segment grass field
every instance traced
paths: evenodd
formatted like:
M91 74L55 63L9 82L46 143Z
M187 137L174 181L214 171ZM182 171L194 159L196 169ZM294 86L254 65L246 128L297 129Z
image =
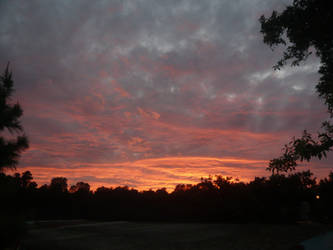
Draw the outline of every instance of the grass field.
M302 241L332 229L332 227L317 224L283 225L245 224L192 224L170 223L101 222L97 223L84 221L68 221L50 222L51 221L30 225L29 233L23 243L24 249L46 249L50 250L57 249L113 249L117 250L128 249L239 249L243 250L248 249L268 249L272 250L279 249L291 249Z

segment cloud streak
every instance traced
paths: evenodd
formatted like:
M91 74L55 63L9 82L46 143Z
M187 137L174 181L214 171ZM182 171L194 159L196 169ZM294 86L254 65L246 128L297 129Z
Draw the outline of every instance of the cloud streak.
M150 188L155 188L165 187L171 191L175 185L185 183L194 184L200 181L200 177L207 177L211 175L220 174L224 176L231 176L246 181L262 172L262 166L265 162L261 160L253 160L234 158L224 158L202 157L194 156L196 157L171 157L146 159L128 162L114 163L102 163L98 164L94 163L88 164L85 162L77 163L69 168L65 167L61 168L57 167L30 166L22 169L31 170L34 176L43 183L49 183L49 179L50 174L57 176L61 175L68 178L69 182L74 184L77 180L84 180L88 181L94 189L103 185L107 186L114 185L126 185L142 190ZM246 168L246 173L241 173L241 168Z

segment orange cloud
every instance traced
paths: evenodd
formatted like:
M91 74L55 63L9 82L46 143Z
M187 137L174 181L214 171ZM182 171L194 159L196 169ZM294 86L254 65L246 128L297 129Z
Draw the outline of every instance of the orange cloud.
M41 184L49 183L51 178L57 176L62 176L67 178L71 185L81 180L90 183L93 189L103 185L106 186L112 186L127 185L141 190L150 188L155 189L165 187L170 191L178 184L183 183L194 184L200 181L200 178L220 174L224 176L231 176L240 180L247 181L257 175L262 175L266 161L261 160L228 158L205 157L190 156L188 157L169 157L145 159L140 160L115 163L77 163L70 168L47 167L39 166L29 166L20 168L20 171L30 170L38 183Z
M147 111L139 107L137 109L140 115L146 118L151 118L157 120L160 118L160 114L156 112L152 111Z

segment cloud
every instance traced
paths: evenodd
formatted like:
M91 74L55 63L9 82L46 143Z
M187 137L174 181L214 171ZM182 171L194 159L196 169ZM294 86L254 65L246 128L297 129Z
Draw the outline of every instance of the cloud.
M176 184L186 183L193 184L199 182L201 177L207 177L210 175L221 174L225 176L241 177L244 182L248 180L261 172L261 166L264 162L260 160L253 160L232 158L194 157L176 157L156 158L109 164L111 163L77 163L70 168L49 167L37 166L30 166L22 169L22 171L28 169L32 172L33 176L42 183L50 183L49 176L63 176L69 179L69 183L74 184L78 181L88 181L94 190L101 185L110 186L127 185L142 190L150 188L155 188L166 187L171 191ZM246 169L246 174L241 175L241 169Z
M150 0L134 1L92 1L84 0L77 2L36 0L22 3L6 0L1 2L0 15L0 65L5 65L9 60L14 73L16 96L24 110L23 124L32 146L22 157L21 168L37 168L50 178L55 170L64 171L82 162L75 178L83 177L97 182L93 177L113 183L129 183L125 177L117 177L110 174L104 178L98 167L105 163L114 168L116 163L136 163L141 160L175 157L225 157L263 160L260 174L264 174L268 160L280 154L280 149L292 136L300 134L302 130L316 131L327 115L325 107L315 92L318 62L315 58L298 68L287 67L280 71L273 72L272 67L281 55L281 50L271 51L262 41L258 19L263 14L269 14L272 9L280 9L290 2L274 0L236 1L154 1ZM178 172L164 182L156 181L159 185L178 182ZM238 168L244 177L253 170L246 168ZM206 173L213 173L216 169L209 163L205 169ZM162 178L163 173L155 172L154 179ZM141 185L156 185L142 179ZM182 170L190 175L193 170L186 167ZM83 172L91 169L93 163L94 174ZM325 173L329 168L323 167Z

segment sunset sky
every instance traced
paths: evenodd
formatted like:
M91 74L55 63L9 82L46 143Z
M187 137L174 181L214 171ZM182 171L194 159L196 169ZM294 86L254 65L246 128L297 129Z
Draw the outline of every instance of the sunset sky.
M269 174L266 170L269 160L280 155L282 146L294 136L299 136L304 128L313 133L319 129L322 121L327 118L326 108L315 92L315 85L318 79L318 59L312 58L297 68L286 67L280 71L273 72L272 67L282 55L282 49L272 50L262 42L258 18L263 14L269 15L273 9L281 10L291 2L286 0L167 0L72 1L62 0L1 0L0 5L0 65L3 70L9 60L13 72L16 91L14 100L18 100L24 111L22 122L30 141L30 148L23 154L17 171L30 170L38 184L48 183L52 177L61 176L67 177L70 185L83 180L93 187L126 185L140 189L167 187L171 189L178 183L195 183L205 176L219 174L246 181L256 176L265 176ZM318 177L325 177L332 168L333 157L320 162L316 160L298 169L303 170L310 168Z

